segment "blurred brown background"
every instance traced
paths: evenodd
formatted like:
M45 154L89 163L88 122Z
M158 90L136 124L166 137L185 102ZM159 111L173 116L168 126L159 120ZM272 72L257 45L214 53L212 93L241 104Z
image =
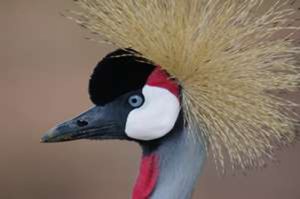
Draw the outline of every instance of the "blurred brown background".
M87 85L89 76L94 66L113 47L93 43L83 38L89 34L73 23L58 14L73 5L72 0L0 0L0 87L1 91L0 108L0 199L118 199L129 198L138 167L140 152L136 144L113 141L98 142L94 141L82 141L60 144L40 144L39 139L44 132L57 123L73 116L85 110L91 106L87 92ZM204 173L197 187L195 198L212 199L300 199L300 142L299 144L279 153L280 164L273 164L262 171L252 172L247 176L225 177L219 177L211 164L206 165ZM269 0L270 4L275 1Z

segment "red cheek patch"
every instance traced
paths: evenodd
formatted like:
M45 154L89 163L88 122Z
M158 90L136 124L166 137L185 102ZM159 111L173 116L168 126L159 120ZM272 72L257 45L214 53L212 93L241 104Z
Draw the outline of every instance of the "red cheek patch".
M163 88L168 90L178 98L179 98L179 87L177 83L173 80L170 77L166 72L162 70L160 66L157 66L148 78L146 85L151 86Z

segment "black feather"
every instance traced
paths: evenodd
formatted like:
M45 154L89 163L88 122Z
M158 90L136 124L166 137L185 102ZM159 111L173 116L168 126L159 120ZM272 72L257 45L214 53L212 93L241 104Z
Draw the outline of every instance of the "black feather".
M155 67L153 64L147 63L141 58L134 56L133 50L125 50L119 49L114 52L108 55L101 61L98 64L94 70L89 83L89 90L90 98L93 103L97 105L102 106L112 101L122 95L128 92L140 89L142 89L146 82L148 77L151 73Z

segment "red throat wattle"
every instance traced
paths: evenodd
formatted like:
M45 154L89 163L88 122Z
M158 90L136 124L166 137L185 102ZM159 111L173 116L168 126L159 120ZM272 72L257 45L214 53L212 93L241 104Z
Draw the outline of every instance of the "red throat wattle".
M178 98L179 98L179 87L177 83L173 80L170 77L164 70L162 70L160 66L157 66L148 78L146 85L151 86L153 86L167 89L169 91L173 94Z
M132 199L149 199L156 185L159 173L159 161L158 157L154 154L149 154L151 155L144 156L142 159L140 167L139 175L136 182L133 192Z

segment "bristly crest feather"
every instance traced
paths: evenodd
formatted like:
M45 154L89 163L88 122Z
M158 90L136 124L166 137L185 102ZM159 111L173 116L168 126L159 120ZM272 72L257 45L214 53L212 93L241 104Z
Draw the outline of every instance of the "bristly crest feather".
M272 150L292 142L295 138L295 126L297 122L293 109L297 105L276 95L272 91L283 90L294 91L299 86L300 78L296 57L300 51L290 33L295 32L300 28L289 24L296 10L286 8L286 4L278 2L262 13L260 9L265 0L106 0L77 0L81 10L71 18L94 33L101 35L101 39L121 48L131 48L141 53L145 58L162 67L175 77L183 88L182 95L185 118L189 128L201 129L199 134L191 133L194 137L201 137L208 152L223 169L228 161L233 168L259 167L264 164L264 157L272 157Z

